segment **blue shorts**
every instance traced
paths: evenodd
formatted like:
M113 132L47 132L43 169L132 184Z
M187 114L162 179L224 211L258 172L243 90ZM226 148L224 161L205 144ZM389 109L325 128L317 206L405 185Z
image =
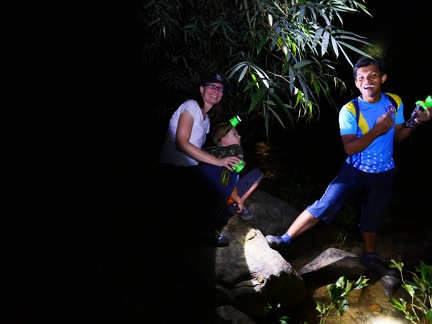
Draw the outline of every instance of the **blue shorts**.
M224 167L220 167L203 163L195 166L184 167L167 164L159 164L159 169L156 173L160 176L154 188L155 194L155 201L158 207L158 211L163 215L167 225L173 228L180 226L184 229L190 230L192 226L199 231L210 231L215 229L219 229L227 224L230 216L226 203L238 181L238 174L234 171L230 171ZM187 215L187 217L178 217L179 214Z
M237 183L239 179L239 175L234 171L230 171L226 168L204 163L201 163L197 165L190 168L195 170L199 176L200 179L213 191L213 195L217 196L219 202L226 202L229 198ZM202 183L198 190L202 191L203 189Z
M249 190L251 186L257 182L261 181L263 175L261 171L259 169L255 168L247 173L239 179L236 185L237 191L238 191L238 195L241 197Z
M351 197L360 190L363 190L362 203L362 213L359 227L362 232L377 232L387 214L388 206L391 196L393 180L395 169L380 173L368 173L361 171L345 162L338 174L329 185L321 199L316 201L305 209L315 217L328 224L350 197Z

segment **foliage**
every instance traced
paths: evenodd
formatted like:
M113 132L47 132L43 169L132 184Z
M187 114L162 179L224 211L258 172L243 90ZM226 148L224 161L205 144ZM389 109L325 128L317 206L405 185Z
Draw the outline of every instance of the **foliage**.
M342 248L349 234L353 229L355 227L354 222L358 213L356 205L350 201L344 205L337 214L335 219L336 223L340 224L341 228L340 232L336 240L339 248Z
M316 308L320 314L320 324L325 323L329 315L332 311L336 311L338 315L338 323L342 322L341 321L341 317L345 311L349 310L349 304L346 299L351 291L361 289L367 286L368 279L361 275L357 281L353 282L347 279L343 276L339 278L335 284L331 284L327 286L328 291L330 296L331 303L328 305L318 302Z
M273 323L287 324L287 320L291 319L288 316L284 315L280 315L279 313L281 306L281 304L277 304L275 308L269 303L267 303L267 307L264 310L264 321L268 322Z
M341 57L352 66L349 50L357 55L369 55L360 48L370 45L364 37L343 29L343 16L361 13L369 14L363 0L322 0L318 1L298 0L273 1L269 0L248 0L216 1L192 0L188 1L172 0L146 0L144 4L142 19L144 29L142 37L144 61L147 67L158 69L159 79L186 96L196 94L196 85L201 75L213 70L225 73L234 85L233 95L228 96L229 107L238 113L255 114L263 119L267 132L270 125L275 121L285 128L287 124L294 126L295 122L302 118L309 120L320 115L320 100L324 99L334 107L335 90L346 91L346 83L338 77L337 66Z
M312 175L308 175L300 174L294 170L293 170L291 175L285 179L283 187L281 188L280 197L290 205L295 208L304 209L305 204L318 198L318 195L322 193L323 188L322 184L314 180Z
M420 267L415 269L415 272L407 271L413 276L412 278L413 282L409 281L404 278L403 271L404 264L401 262L397 262L391 260L392 264L390 267L398 269L401 274L402 286L408 293L411 297L410 305L403 298L395 299L389 299L389 302L396 308L404 313L406 318L412 323L432 323L432 266L428 265L421 261L420 263ZM421 274L420 278L418 274Z
M370 280L362 275L354 282L347 280L344 275L338 279L335 284L326 285L331 299L330 305L325 305L317 301L317 305L316 309L320 312L320 324L322 324L326 322L331 312L335 310L338 314L338 323L341 323L341 317L345 311L349 310L349 304L345 297L349 297L349 293L355 290L361 289L368 286L367 281ZM264 310L264 317L270 317L272 323L286 324L288 319L291 319L287 316L281 316L278 310L282 307L279 303L275 308L268 302L267 306Z

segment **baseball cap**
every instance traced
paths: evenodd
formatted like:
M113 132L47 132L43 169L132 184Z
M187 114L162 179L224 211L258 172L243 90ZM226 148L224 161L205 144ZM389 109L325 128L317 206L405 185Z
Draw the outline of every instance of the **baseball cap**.
M233 89L232 88L229 82L224 78L223 78L221 74L217 73L212 73L203 77L200 82L200 86L204 86L209 83L220 83L223 85L224 89L224 93L229 92Z

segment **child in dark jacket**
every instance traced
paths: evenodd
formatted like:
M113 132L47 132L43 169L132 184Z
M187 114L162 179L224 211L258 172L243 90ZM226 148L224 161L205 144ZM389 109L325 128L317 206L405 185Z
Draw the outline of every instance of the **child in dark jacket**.
M206 152L219 158L230 156L235 156L242 160L242 164L236 166L236 168L242 168L244 165L244 153L240 144L241 140L241 137L238 133L236 128L229 123L220 123L213 128L212 133L212 139L217 146L204 149ZM262 178L262 173L259 169L255 168L239 178L237 184L232 193L230 198L227 203L229 206L230 213L239 217L244 220L250 220L253 218L253 214L248 210L244 204L246 200L255 190L258 186Z

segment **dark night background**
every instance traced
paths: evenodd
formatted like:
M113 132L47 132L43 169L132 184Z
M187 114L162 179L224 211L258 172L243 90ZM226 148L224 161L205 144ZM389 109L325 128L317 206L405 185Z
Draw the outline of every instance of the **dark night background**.
M1 6L2 57L1 140L3 200L1 217L3 246L1 266L5 271L2 277L2 303L6 308L5 316L17 323L40 317L45 320L64 317L73 322L74 316L79 317L78 305L86 307L89 313L107 313L111 321L121 317L122 310L107 307L104 302L98 303L101 295L109 295L111 287L99 284L94 269L114 258L139 252L142 243L136 234L148 228L154 217L159 217L151 200L146 198L154 180L153 161L166 127L159 117L158 107L172 103L159 90L157 69L146 69L142 60L139 41L140 24L137 15L141 3L134 1L30 1L26 3L4 2ZM432 67L431 54L427 50L432 32L429 16L432 6L430 1L376 1L365 3L375 18L364 16L344 17L346 29L368 37L370 41L384 43L389 76L383 90L398 94L402 97L408 115L417 100L423 100L432 92L430 78ZM401 170L418 170L408 185L416 192L418 185L423 185L420 199L431 199L430 155L432 126L428 123L417 131L415 135L396 152ZM321 130L334 124L335 112L327 112L317 127ZM346 63L340 74L353 87L351 69ZM325 137L311 131L305 139L305 145ZM156 240L165 240L162 232L160 237L151 237L154 249ZM340 106L352 97L340 98ZM430 217L430 210L426 209L424 217ZM180 103L176 97L173 109ZM331 139L335 129L329 129ZM341 144L335 136L335 145Z

